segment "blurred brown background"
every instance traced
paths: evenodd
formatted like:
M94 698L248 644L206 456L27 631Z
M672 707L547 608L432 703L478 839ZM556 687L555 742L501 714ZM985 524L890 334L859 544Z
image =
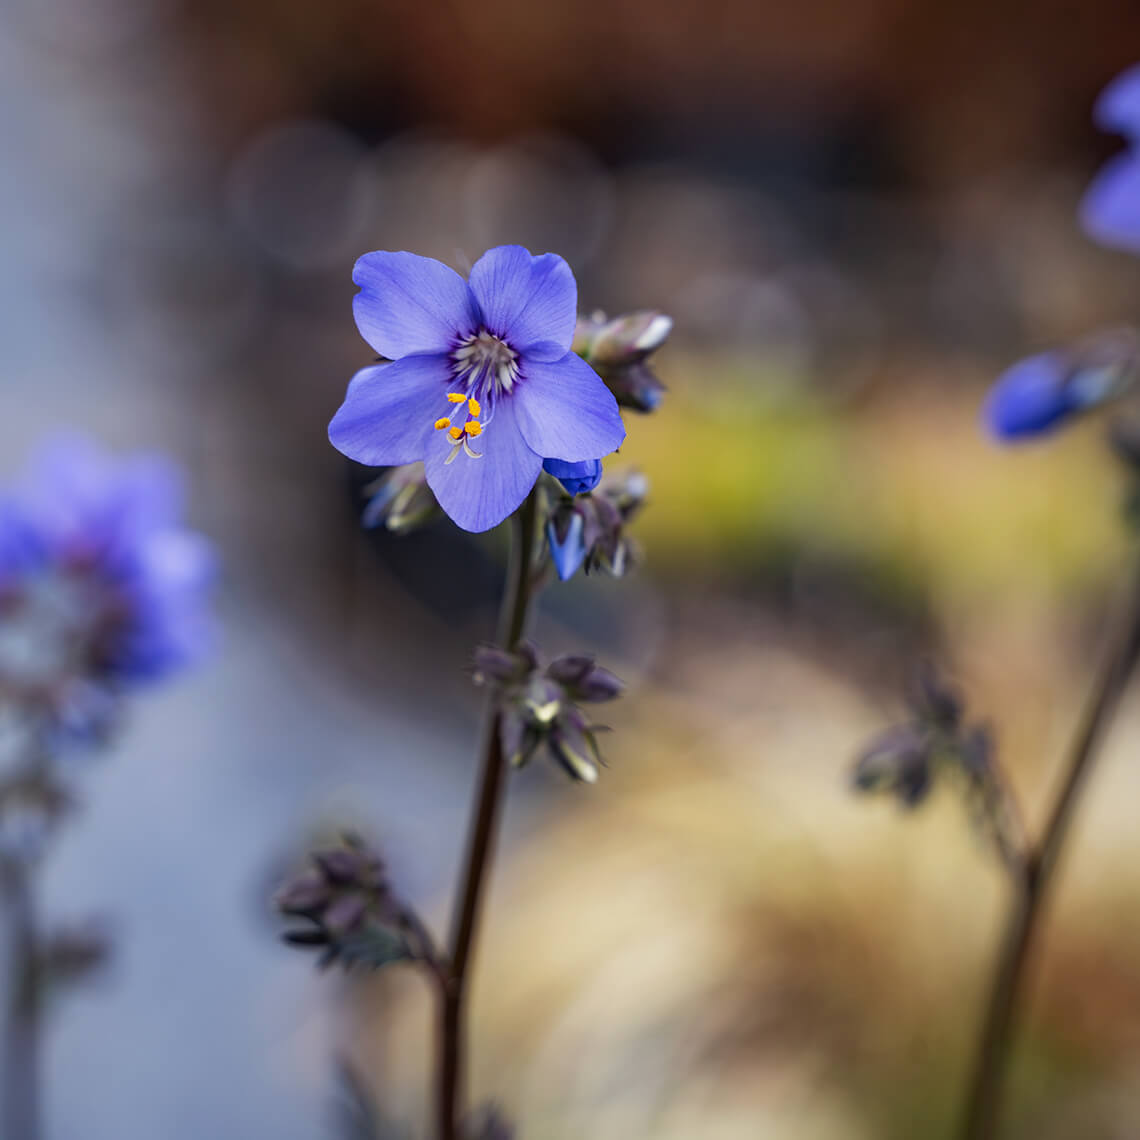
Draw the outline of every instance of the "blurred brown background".
M127 0L17 0L0 14L1 322L7 354L0 436L10 471L38 431L70 423L122 447L166 446L190 467L196 520L223 545L227 646L216 666L141 707L118 756L91 775L92 804L51 869L54 903L94 905L118 917L123 951L107 986L59 1010L51 1046L51 1136L307 1140L326 1134L333 1054L350 1047L392 1119L422 1120L427 996L415 977L346 986L277 947L266 900L274 880L321 829L352 823L382 843L407 890L442 922L463 831L478 703L463 674L471 644L489 631L500 549L443 527L402 541L358 532L354 484L324 434L350 375L371 357L350 322L351 261L368 248L410 249L463 265L504 240L564 253L577 271L583 308L663 307L678 324L660 367L671 393L659 414L633 421L621 462L641 465L655 490L639 530L647 569L629 582L577 581L546 598L539 633L549 651L591 647L629 681L601 786L584 793L541 768L516 778L480 963L475 1012L477 1092L500 1097L527 1139L887 1140L948 1135L994 940L1002 884L948 788L914 818L848 792L849 761L895 712L901 679L922 655L943 657L996 730L1031 820L1037 820L1128 560L1117 517L1119 486L1094 425L1013 455L984 440L976 418L984 388L1010 360L1050 342L1136 317L1140 268L1082 238L1073 211L1087 178L1118 143L1095 132L1089 110L1103 83L1140 56L1140 9L1134 3L916 0L410 3ZM1123 1139L1140 1134L1140 904L1135 817L1140 706L1128 704L1084 813L1050 922L1016 1069L1009 1137Z

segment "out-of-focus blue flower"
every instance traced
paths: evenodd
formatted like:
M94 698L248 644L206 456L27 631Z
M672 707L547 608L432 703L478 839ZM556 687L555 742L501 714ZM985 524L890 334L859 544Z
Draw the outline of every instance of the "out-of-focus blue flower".
M462 529L478 532L494 527L516 509L533 487L545 458L575 462L598 459L618 448L626 435L616 401L596 372L571 350L577 315L577 287L568 263L552 253L535 257L519 245L491 248L476 262L467 281L438 261L405 252L373 252L357 260L352 279L361 289L354 301L354 315L361 334L388 362L358 372L329 428L329 439L343 454L372 467L424 462L427 480L441 507Z
M1123 135L1129 141L1128 149L1108 162L1094 180L1085 194L1080 211L1081 221L1088 233L1102 244L1140 254L1140 65L1136 65L1117 77L1102 93L1094 112L1095 121L1103 130Z
M1041 436L1057 429L1076 416L1121 395L1135 384L1138 367L1137 335L1129 330L1114 330L1097 334L1069 348L1045 352L1020 361L1001 375L989 393L984 414L990 432L1001 441L1015 441Z
M67 436L55 439L37 451L22 478L0 498L0 682L13 687L46 687L55 693L63 719L77 714L76 696L92 681L116 686L156 680L204 655L213 639L208 596L215 569L214 553L205 539L181 525L181 480L172 463L156 455L114 459L83 438Z
M587 493L595 489L602 478L602 463L597 459L573 463L555 459L546 459L543 464L543 470L558 480L569 494L576 495Z

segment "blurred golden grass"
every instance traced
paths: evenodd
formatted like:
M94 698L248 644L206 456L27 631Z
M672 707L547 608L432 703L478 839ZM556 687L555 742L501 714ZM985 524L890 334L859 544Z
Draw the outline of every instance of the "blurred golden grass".
M1084 425L1053 439L1015 448L1000 448L985 436L978 419L983 388L977 376L962 376L960 385L886 386L886 394L855 410L828 404L778 375L767 376L752 367L680 357L671 361L669 395L661 414L633 418L621 460L642 466L650 477L654 496L638 530L655 563L739 573L772 549L820 550L876 568L886 582L960 601L1000 594L1044 592L1054 600L1059 593L1103 584L1125 546L1114 507L1120 480L1103 450L1097 424Z
M612 713L611 766L596 789L559 789L496 869L474 993L474 1090L504 1099L528 1140L755 1140L916 1140L948 1136L996 940L1004 884L948 787L914 815L849 792L849 762L890 713L874 706L857 651L834 655L741 608L715 622L699 606L667 631L668 651L653 678ZM841 412L785 386L760 399L755 376L726 372L706 392L674 385L665 413L634 421L622 460L642 465L653 481L653 502L638 526L656 574L752 574L772 550L817 551L873 569L888 586L929 596L976 716L996 720L1004 755L1035 822L1087 682L1088 646L1073 652L1074 609L1101 593L1127 563L1115 508L1121 483L1090 424L1049 443L1010 451L991 445L977 427L978 386L941 391L925 386ZM1140 1098L1129 1093L1140 1065L1140 917L1140 869L1134 818L1140 791L1140 708L1127 706L1081 818L1042 947L1040 981L1019 1047L1009 1140L1115 1140L1140 1134ZM391 1106L422 1119L429 1031L424 990L395 976L368 990L359 1009L360 1045ZM697 360L676 369L700 376Z

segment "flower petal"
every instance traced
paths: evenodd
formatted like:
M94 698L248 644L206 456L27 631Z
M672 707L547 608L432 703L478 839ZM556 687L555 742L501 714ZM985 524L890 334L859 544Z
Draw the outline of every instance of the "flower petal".
M553 253L533 256L522 246L501 246L487 251L473 266L470 277L470 289L481 309L484 322L489 331L507 341L516 351L533 359L551 361L559 359L570 349L577 319L577 287L572 271L563 258Z
M547 363L524 358L521 363L519 384L511 399L518 407L518 421L524 437L531 448L546 458L577 461L601 458L619 448L626 434L615 398L595 371L575 354L569 353L557 362Z
M541 469L542 458L528 447L518 427L513 400L501 400L496 410L493 422L472 444L481 457L472 459L461 451L450 464L446 462L452 451L451 440L442 435L429 443L425 458L425 469L428 483L445 513L459 526L467 531L480 532L492 528L516 510L533 487Z
M1140 139L1140 65L1135 65L1122 73L1106 86L1099 98L1094 109L1094 121L1102 130L1118 133L1134 139Z
M1080 207L1081 222L1087 233L1102 244L1140 254L1140 156L1133 152L1127 152L1109 160L1087 190Z
M1066 383L1069 371L1068 359L1064 353L1048 352L1020 361L1002 374L989 393L984 414L991 433L1001 440L1016 440L1048 433L1080 409L1080 404L1073 397L1071 386Z
M478 326L478 314L467 284L459 274L439 261L410 253L377 251L363 255L354 265L353 280L361 289L353 301L354 316L360 333L379 354L395 360L410 354L434 354L450 352L457 341L471 335Z
M329 438L334 447L350 458L369 466L400 465L422 459L436 419L450 410L444 397L451 374L446 356L408 356L396 361L363 369L351 380L344 402L329 424Z

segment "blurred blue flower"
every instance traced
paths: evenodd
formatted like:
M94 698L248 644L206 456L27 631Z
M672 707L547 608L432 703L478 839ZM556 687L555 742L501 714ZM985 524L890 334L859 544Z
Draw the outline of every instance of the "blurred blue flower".
M602 478L602 465L599 459L589 460L575 463L554 459L546 459L543 463L543 470L558 480L570 495L577 495L587 493L595 489Z
M118 686L157 680L203 656L213 640L207 593L216 569L212 548L203 537L181 526L181 492L180 474L170 462L154 455L115 459L81 437L66 436L40 447L19 482L0 496L0 681L12 686L50 689L58 700L62 719L78 715L75 698L92 681Z
M372 252L357 260L352 280L361 288L353 303L360 334L389 361L359 371L329 427L330 442L345 455L369 466L395 466L423 460L429 486L444 511L463 529L480 532L495 526L515 510L531 490L546 458L575 462L599 459L621 445L625 432L616 401L596 372L571 350L577 315L577 286L567 262L552 253L535 257L519 245L491 248L476 262L467 281L438 261L405 252Z
M1136 334L1129 330L1111 330L1096 334L1068 348L1049 351L1022 360L1005 371L993 385L986 402L984 416L990 432L1001 441L1015 441L1047 434L1078 415L1118 397L1135 384L1139 355Z
M1117 77L1102 93L1094 112L1095 121L1104 130L1122 135L1128 140L1129 148L1108 162L1094 180L1085 194L1080 210L1082 225L1093 238L1109 246L1140 254L1140 65L1136 65Z

